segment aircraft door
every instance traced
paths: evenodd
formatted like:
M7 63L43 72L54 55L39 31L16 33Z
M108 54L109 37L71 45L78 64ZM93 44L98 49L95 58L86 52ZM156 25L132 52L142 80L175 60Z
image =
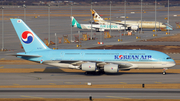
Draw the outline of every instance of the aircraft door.
M64 57L64 53L65 52L61 51L60 56L63 57Z
M81 57L83 58L84 56L84 52L82 52L84 51L80 52Z

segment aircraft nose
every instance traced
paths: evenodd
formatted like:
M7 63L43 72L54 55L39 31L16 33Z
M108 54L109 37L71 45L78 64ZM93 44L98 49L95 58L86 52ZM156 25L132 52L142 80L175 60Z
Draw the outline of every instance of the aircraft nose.
M171 64L171 68L172 67L176 65L175 61L173 59L173 62L171 62L170 66Z
M173 66L177 65L176 64L176 62L174 60Z

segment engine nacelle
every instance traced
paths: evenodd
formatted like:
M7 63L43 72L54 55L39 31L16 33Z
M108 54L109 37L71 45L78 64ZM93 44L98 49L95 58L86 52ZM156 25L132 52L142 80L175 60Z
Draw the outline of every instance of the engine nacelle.
M96 71L97 68L96 63L87 62L89 63L85 63L81 64L81 69L84 71Z
M116 64L106 64L108 65L104 65L104 72L111 73L118 73L119 72L118 65Z
M100 28L96 28L96 32L105 31L105 29Z
M132 25L131 28L131 30L138 30L140 28L138 26L134 25Z

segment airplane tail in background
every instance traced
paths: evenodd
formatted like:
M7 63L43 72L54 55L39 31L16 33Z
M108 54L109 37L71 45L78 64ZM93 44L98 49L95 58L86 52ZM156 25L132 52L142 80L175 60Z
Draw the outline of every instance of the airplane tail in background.
M82 29L81 26L76 20L73 16L71 16L72 26L72 27L76 27Z
M90 9L93 17L94 22L103 21L104 21L103 18L102 19L94 9Z
M48 49L51 49L47 47L44 43L31 29L20 19L10 19L18 36L21 43L26 53L27 52L38 51Z
M169 25L171 24L165 23L166 25L166 29L169 30L173 30L173 26Z

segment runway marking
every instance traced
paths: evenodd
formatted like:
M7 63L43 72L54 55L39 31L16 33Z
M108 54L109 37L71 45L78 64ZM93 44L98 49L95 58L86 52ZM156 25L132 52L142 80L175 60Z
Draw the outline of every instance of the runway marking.
M37 77L35 77L39 80L43 78Z
M48 83L51 85L57 85L54 83Z
M1 58L1 60L4 60L6 58Z
M156 82L154 83L161 84L162 84L162 82Z
M12 85L18 86L21 84L14 84Z
M69 84L73 84L73 82L65 82L63 83Z
M132 98L127 98L115 96L105 96L111 98L112 98L125 99L130 99Z
M122 84L128 84L125 82L119 82Z
M37 98L42 99L44 97L37 97L29 96L21 95L21 97L32 98Z
M1 66L0 68L4 68L4 66Z

